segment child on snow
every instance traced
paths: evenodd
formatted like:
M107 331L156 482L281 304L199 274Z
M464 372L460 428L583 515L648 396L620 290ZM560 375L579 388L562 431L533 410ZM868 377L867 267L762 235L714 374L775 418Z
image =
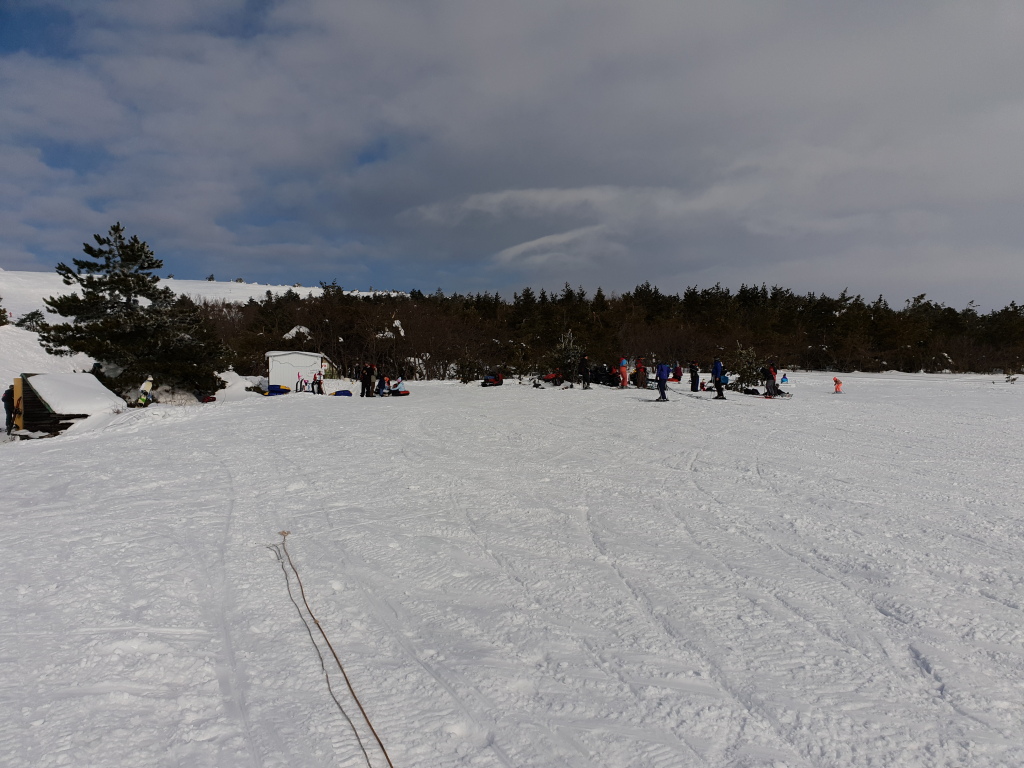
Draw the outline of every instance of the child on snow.
M150 374L140 388L140 395L137 401L137 405L140 407L148 407L148 405L152 400L153 377Z

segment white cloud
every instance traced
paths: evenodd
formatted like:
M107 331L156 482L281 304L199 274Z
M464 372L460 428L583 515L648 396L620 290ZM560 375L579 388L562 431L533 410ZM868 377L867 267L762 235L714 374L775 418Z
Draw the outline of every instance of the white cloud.
M1024 97L1019 86L1024 17L1013 3L972 6L920 2L823 5L792 1L757 6L744 2L528 0L511 4L484 0L192 1L160 5L121 0L61 4L76 20L70 51L53 60L21 53L0 57L0 157L14 160L16 181L0 180L0 211L10 228L0 248L0 267L24 263L26 252L49 258L53 236L70 249L119 218L166 258L204 271L234 272L255 262L277 280L310 282L359 269L373 281L449 279L448 291L500 281L602 284L622 290L648 278L666 290L753 273L786 274L787 263L813 264L822 291L836 291L852 251L911 255L923 293L963 249L972 250L990 285L975 296L1002 305L1022 288L1000 254L1014 251L1024 232L1014 207L1024 194L1024 161L1017 145L1024 118ZM881 261L871 276L879 292L904 292L909 278ZM75 151L95 151L99 161L76 165ZM961 300L954 281L944 281L949 300ZM949 249L909 246L946 240ZM68 163L52 159L54 141Z

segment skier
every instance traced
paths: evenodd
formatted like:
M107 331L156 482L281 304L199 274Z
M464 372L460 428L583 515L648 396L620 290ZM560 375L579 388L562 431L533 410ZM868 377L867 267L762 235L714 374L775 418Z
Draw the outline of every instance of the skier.
M717 395L712 399L726 399L724 395L722 377L726 371L720 359L716 357L712 367L712 379Z
M582 390L591 389L591 370L589 358L588 354L583 354L580 360L578 368L578 372L582 385Z
M311 387L311 392L314 394L324 395L323 381L324 377L322 371L317 371L313 376Z
M834 387L834 394L843 394L842 387L843 382L836 377L833 377Z
M6 434L10 435L13 430L15 405L14 402L14 387L12 383L4 392L2 397L5 413L5 424Z
M691 361L689 365L689 370L691 390L693 392L699 391L700 377L699 375L700 369L695 361Z
M140 395L137 401L137 407L147 407L152 400L153 377L150 374L140 388Z
M657 385L659 392L659 396L658 401L667 401L667 382L671 372L670 367L667 363L658 363L656 370Z
M624 389L628 388L628 361L626 357L622 357L619 364L620 384L619 388Z

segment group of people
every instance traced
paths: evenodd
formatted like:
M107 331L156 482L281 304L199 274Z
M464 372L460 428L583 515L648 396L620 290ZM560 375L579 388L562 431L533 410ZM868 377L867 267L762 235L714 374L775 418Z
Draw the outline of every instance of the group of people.
M393 377L384 376L379 373L375 364L365 363L360 371L359 378L361 387L360 392L360 397L404 396L409 394L403 379L400 375Z
M715 390L714 399L726 400L724 390L729 381L728 372L720 358L715 357L711 368L709 381L701 380L701 370L696 361L691 360L687 370L691 392ZM668 381L684 382L684 369L677 361L674 366L667 363L658 363L653 370L654 377L659 393L658 402L667 400ZM628 357L622 356L616 370L606 365L599 368L598 375L602 383L617 385L621 389L628 388L630 381L630 363ZM762 384L765 388L765 396L770 398L787 395L780 388L776 363L772 359L760 371ZM648 388L651 372L643 358L637 358L631 381L637 388ZM580 359L577 373L583 389L590 389L594 376L594 370L588 355L584 354ZM783 373L782 384L787 381ZM613 371L616 378L612 380Z
M308 392L322 395L326 394L324 387L324 375L322 371L317 371L312 375L312 379L306 379L302 372L297 373L297 378L294 392Z
M778 373L776 364L773 359L765 366L761 368L760 373L761 379L765 389L765 397L771 398L787 394L781 390L777 379ZM786 382L785 374L783 374L783 382Z
M649 387L652 372L659 394L658 401L667 401L668 381L683 381L684 371L680 363L676 362L674 366L665 362L657 363L651 371L642 357L636 361L631 382L638 388L645 389ZM617 385L621 389L626 389L630 383L630 363L628 358L623 356L615 367L599 366L597 370L598 383ZM590 389L595 377L595 371L588 354L583 354L580 359L577 371L577 379L581 384L583 389ZM712 372L712 381L717 392L717 399L724 399L724 369L720 360L716 357ZM689 365L690 385L693 392L703 391L704 387L700 379L700 369L695 361L691 361Z

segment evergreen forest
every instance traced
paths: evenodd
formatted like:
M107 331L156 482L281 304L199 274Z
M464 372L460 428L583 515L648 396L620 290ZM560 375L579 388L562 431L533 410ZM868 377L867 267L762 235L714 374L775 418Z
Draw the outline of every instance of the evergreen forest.
M581 354L587 353L592 365L616 365L621 357L698 363L705 371L716 355L727 364L752 351L762 360L775 360L780 368L845 371L968 372L1020 371L1024 354L1024 308L1013 303L1002 309L981 314L973 303L960 311L929 300L922 294L894 308L881 296L871 302L858 295L799 294L778 286L690 287L681 294L665 294L648 282L620 295L607 295L599 288L592 296L567 284L558 294L524 288L509 300L490 292L471 294L426 293L357 295L334 284L321 283L322 295L302 296L294 290L241 304L219 302L199 305L211 331L229 349L228 358L236 371L247 376L265 373L265 352L296 349L321 352L334 362L340 375L355 376L364 361L409 378L473 380L494 369L510 376L574 370Z

